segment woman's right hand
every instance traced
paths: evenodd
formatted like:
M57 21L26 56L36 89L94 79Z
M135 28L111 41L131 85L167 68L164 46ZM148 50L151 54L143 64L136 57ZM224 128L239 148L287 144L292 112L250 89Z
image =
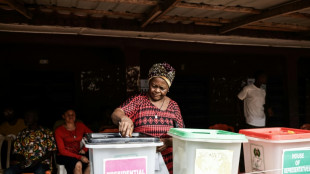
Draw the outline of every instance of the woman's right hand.
M87 157L83 156L82 155L81 160L83 163L89 163L89 161Z
M119 123L119 132L121 133L122 137L131 137L134 129L134 126L132 121L129 117L125 116L123 117L122 117L120 122Z

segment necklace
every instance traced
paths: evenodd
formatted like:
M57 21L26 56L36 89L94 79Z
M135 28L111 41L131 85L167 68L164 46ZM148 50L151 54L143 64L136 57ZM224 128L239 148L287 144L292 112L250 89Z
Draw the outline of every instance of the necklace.
M166 98L164 98L161 106L158 111L157 111L155 115L155 119L159 118L158 117L157 114L161 109L163 106L165 99Z
M75 128L73 138L76 139L76 130Z
M75 140L76 138L76 125L74 131L74 132L73 134L73 130L68 129L67 125L66 128L73 137Z

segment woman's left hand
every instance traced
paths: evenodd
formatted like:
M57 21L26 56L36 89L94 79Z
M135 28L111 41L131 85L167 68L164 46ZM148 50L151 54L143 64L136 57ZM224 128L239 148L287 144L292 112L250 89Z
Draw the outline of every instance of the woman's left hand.
M89 163L89 159L87 157L83 156L82 156L80 160L84 163Z
M157 148L157 152L161 152L168 148L169 147L173 146L172 145L172 138L162 138L159 140L163 142L163 145L162 146L158 146Z

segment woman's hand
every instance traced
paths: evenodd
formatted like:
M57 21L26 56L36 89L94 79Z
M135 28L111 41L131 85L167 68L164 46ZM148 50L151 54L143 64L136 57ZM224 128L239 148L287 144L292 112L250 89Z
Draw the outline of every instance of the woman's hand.
M123 117L122 117L120 122L119 123L119 131L123 137L131 137L132 135L133 129L134 131L134 126L132 121L129 117L125 116Z
M125 115L124 111L120 108L116 108L118 109L115 109L111 116L112 120L115 125L119 125L119 131L123 137L130 137L132 136L133 128L134 130L134 125L132 121L129 117Z
M163 145L162 146L158 146L157 148L157 152L161 152L168 148L169 147L173 146L172 145L172 138L162 138L159 140L163 142Z
M83 156L82 156L80 160L84 163L89 163L89 161L87 157Z
M20 164L20 168L23 169L30 167L32 165L32 161L30 160L24 160L26 161L22 161Z
M86 153L82 148L79 152L79 154L86 154Z

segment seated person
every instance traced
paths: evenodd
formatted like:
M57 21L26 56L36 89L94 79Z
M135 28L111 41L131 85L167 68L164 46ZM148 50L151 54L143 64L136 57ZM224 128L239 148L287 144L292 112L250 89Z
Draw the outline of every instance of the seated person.
M14 149L13 154L18 162L17 165L12 166L5 170L3 174L14 174L25 173L29 172L37 174L45 174L45 171L50 170L49 166L52 153L56 150L56 146L53 134L53 132L48 129L42 127L38 125L38 118L39 120L38 112L34 110L28 111L25 115L25 121L27 128L18 133L16 140L14 144Z
M2 134L4 136L10 137L14 139L20 131L26 128L26 126L24 120L25 119L18 118L16 117L16 113L12 106L8 106L6 107L5 107L3 111L3 115L5 120L0 126L0 134Z
M24 120L25 119L19 118L18 119L15 109L9 104L3 108L3 115L4 121L0 126L0 136L2 137L2 141L0 141L1 152L7 152L5 153L1 153L1 159L7 159L6 163L3 163L6 161L1 161L3 165L8 167L10 164L10 158L7 158L7 156L11 156L12 151L13 147L14 140L16 139L17 134L21 131L26 128L26 126Z
M85 133L91 133L92 131L86 126L81 122L76 122L76 112L72 109L68 109L63 113L62 118L65 120L63 125L56 128L55 133L56 142L58 147L57 163L65 166L68 174L79 174L83 173L88 174L90 173L89 165L89 161L87 153L88 149L86 148L81 148L80 143Z

